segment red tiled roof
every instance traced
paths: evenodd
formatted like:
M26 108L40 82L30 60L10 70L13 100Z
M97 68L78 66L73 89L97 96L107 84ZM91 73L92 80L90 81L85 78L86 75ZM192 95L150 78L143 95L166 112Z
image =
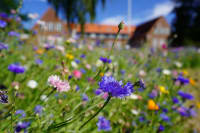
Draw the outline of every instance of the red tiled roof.
M117 25L113 25L97 24L93 24L87 23L89 24L85 24L84 28L84 32L86 33L109 34L116 34L118 30L118 26ZM61 22L65 28L64 30L67 32L67 24L56 16L56 12L52 8L48 8L48 9L45 13L40 20L47 22ZM124 26L124 27L121 31L120 33L123 34L129 34L129 26ZM79 25L71 24L72 29L76 29L77 32L81 32L81 26ZM133 33L135 31L136 27L134 26L130 26L131 30L130 29L130 33ZM39 28L38 24L37 24L35 25L34 25L33 29L35 29L35 30Z

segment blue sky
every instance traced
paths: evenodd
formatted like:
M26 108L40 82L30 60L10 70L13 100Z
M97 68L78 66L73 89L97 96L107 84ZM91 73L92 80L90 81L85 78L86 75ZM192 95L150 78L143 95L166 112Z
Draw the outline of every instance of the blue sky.
M172 0L132 0L132 19L131 24L133 25L137 25L143 22L159 16L162 15L166 16L167 19L170 24L173 17L173 15L172 14L168 14L173 10L175 4L170 1ZM128 23L127 15L128 5L128 0L106 0L106 4L104 9L102 9L102 7L99 3L97 10L97 16L95 22L95 23L112 24L117 24L121 21L123 20L127 25ZM38 14L39 18L40 18L47 9L49 6L46 0L24 0L24 2L23 6L21 10L22 13L34 13ZM36 20L25 23L25 26L28 28L32 27Z

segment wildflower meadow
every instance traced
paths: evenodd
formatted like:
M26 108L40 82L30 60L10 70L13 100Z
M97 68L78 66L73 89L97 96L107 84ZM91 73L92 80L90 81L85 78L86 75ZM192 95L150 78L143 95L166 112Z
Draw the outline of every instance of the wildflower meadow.
M145 46L146 47L136 49L127 47L116 48L117 36L111 47L106 47L103 45L92 45L89 43L79 43L76 39L70 38L62 42L53 44L47 43L39 44L34 37L38 34L32 31L25 31L21 30L18 20L18 16L7 17L6 14L1 14L5 19L0 20L0 133L94 133L99 132L122 133L200 133L200 120L199 116L200 102L199 78L200 74L200 51L196 48L168 48L166 45L159 49L156 49ZM121 22L118 26L118 34L125 24Z

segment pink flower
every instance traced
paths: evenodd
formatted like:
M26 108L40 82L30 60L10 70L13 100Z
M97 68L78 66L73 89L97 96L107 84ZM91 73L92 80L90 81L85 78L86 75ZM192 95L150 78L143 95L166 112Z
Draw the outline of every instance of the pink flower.
M61 81L59 77L60 76L54 75L53 75L49 77L48 80L49 85L56 88L57 86Z
M67 81L63 81L58 77L60 76L54 75L53 75L49 77L48 80L49 85L57 89L58 92L65 92L69 90L70 88L70 86L68 82Z
M69 83L65 81L62 81L58 83L57 87L57 91L60 92L67 92L70 88Z
M82 77L82 72L78 70L74 70L73 73L74 76L79 79Z

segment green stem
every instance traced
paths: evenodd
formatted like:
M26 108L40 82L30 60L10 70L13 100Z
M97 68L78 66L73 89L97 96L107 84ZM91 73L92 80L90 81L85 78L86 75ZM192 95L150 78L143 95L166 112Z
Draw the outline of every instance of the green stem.
M112 96L110 94L109 96L102 107L89 119L83 124L80 126L79 130L80 130L88 123L100 113L109 102Z

